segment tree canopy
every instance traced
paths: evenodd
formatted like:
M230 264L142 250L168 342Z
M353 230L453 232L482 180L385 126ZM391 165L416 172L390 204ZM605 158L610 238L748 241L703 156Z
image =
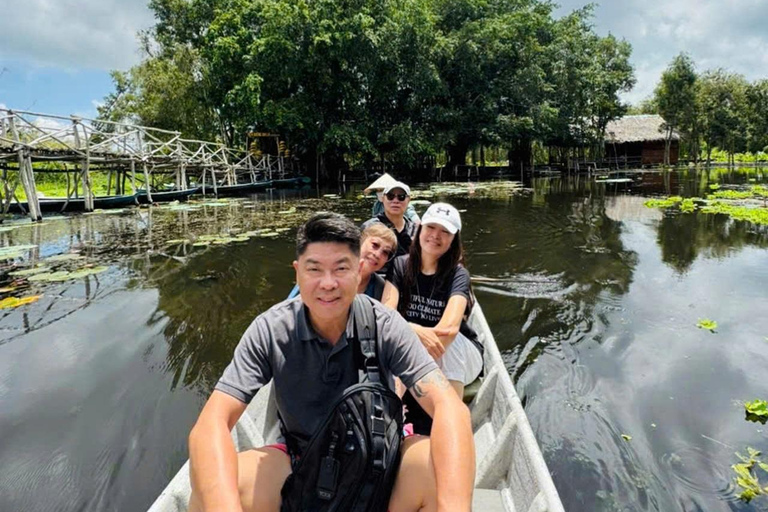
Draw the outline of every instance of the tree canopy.
M249 130L277 132L309 168L339 169L382 159L409 169L445 150L451 164L463 164L468 150L489 145L507 148L512 158L529 164L532 144L600 147L605 124L626 111L618 96L634 84L629 44L612 36L599 37L591 27L592 8L588 6L559 19L552 17L553 3L536 0L238 0L150 0L157 22L142 38L146 57L131 70L113 72L115 90L106 100L100 114L113 120L130 118L147 125L174 129L197 138L219 138L231 145L242 145Z

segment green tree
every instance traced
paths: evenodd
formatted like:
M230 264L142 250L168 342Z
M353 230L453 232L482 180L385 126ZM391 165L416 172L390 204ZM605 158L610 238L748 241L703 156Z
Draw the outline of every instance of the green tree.
M733 153L746 149L746 113L748 109L747 102L747 83L743 76L730 73L722 69L708 71L701 76L699 89L700 119L701 132L707 149L707 162L710 161L712 148L716 146L726 151L729 155L729 162L733 164Z
M671 140L676 132L683 134L691 143L694 159L697 160L698 150L697 95L696 91L698 79L692 59L684 52L675 57L668 67L662 74L660 81L655 90L654 100L658 108L658 112L664 120L665 136L664 164L669 166Z
M762 151L768 153L768 79L763 79L749 84L746 90L747 136L747 150L754 152Z

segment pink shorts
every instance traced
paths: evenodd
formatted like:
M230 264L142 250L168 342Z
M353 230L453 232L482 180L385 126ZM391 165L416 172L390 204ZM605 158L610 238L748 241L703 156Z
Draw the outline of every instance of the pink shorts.
M272 444L263 446L263 448L272 448L281 451L287 455L289 455L288 450L286 444L280 443L274 443L276 444Z

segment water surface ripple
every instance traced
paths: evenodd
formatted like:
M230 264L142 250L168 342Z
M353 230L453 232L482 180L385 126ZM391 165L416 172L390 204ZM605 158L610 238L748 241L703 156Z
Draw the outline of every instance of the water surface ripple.
M703 195L711 181L738 188L763 180L763 174L713 171L708 175L692 172L644 175L634 188L607 187L583 176L534 180L526 193L495 197L445 196L462 210L468 267L475 278L474 289L492 328L567 511L768 511L768 499L760 497L747 504L737 499L731 466L749 446L768 453L768 427L744 420L743 401L768 398L768 264L767 230L720 216L666 213L642 205L651 194ZM284 297L292 281L293 240L296 225L316 210L335 209L359 221L366 220L371 203L359 201L355 190L324 198L324 190L263 193L249 198L54 219L35 226L25 224L0 232L1 246L35 245L20 257L0 263L0 287L15 287L18 296L42 294L38 303L0 312L0 511L145 510L187 458L186 434L252 317ZM30 284L6 274L72 251L81 258L57 264L57 271L107 265L108 271L61 283ZM702 317L718 321L715 334L695 327Z

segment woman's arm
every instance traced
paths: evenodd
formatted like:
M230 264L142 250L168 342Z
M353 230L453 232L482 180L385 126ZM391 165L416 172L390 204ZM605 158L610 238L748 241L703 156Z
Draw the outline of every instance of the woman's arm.
M387 281L382 295L381 303L388 307L397 311L398 306L399 302L399 290L391 281Z
M439 337L445 349L452 343L459 331L466 309L468 303L467 298L461 295L452 295L449 299L442 316L440 320L433 330Z

